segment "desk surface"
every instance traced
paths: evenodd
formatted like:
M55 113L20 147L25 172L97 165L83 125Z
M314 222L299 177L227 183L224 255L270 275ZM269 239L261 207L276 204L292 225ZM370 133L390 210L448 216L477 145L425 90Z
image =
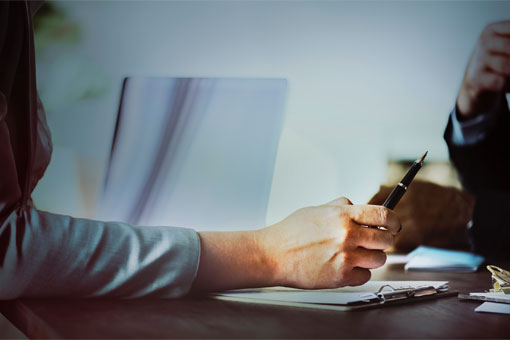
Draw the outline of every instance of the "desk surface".
M508 338L509 315L475 313L473 309L481 303L459 301L456 295L435 300L363 311L349 312L328 311L289 307L251 304L196 298L176 300L115 300L95 299L81 300L75 299L45 300L25 299L7 302L0 304L3 313L10 321L30 338L244 338ZM379 280L449 280L451 288L462 292L482 291L490 286L490 274L484 269L477 273L468 274L405 272L402 265L393 264L374 271L373 278Z

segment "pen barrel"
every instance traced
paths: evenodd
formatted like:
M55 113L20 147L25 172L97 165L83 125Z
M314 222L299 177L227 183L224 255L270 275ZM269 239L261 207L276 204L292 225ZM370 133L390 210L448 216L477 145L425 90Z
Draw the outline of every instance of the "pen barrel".
M394 209L395 207L407 190L408 187L422 166L422 164L415 161L411 167L397 186L393 190L382 205L390 209Z
M407 187L409 186L416 175L421 168L422 166L422 164L415 162L414 162L410 169L408 171L403 178L400 183Z
M406 190L407 189L402 186L398 185L392 191L383 204L383 206L384 206L390 209L394 209L394 208L400 200L403 195L405 194Z

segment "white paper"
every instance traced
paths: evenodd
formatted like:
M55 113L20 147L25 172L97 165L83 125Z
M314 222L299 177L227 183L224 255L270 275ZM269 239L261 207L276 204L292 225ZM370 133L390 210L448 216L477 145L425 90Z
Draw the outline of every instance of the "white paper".
M510 294L505 294L502 292L490 292L488 293L470 293L470 296L479 296L489 298L495 298L507 301L510 303Z
M280 287L276 287L257 289L237 290L224 292L216 295L227 297L246 299L259 300L287 303L303 303L322 304L345 305L355 302L359 302L373 300L377 298L376 294L382 286L390 286L395 289L405 289L431 286L437 289L448 287L448 281L370 281L363 285L355 287L347 287L335 289L319 290L302 290Z
M485 302L476 308L475 307L475 312L500 313L498 314L510 314L510 304L502 303L489 302Z
M484 260L482 256L467 252L450 250L430 247L420 246L412 252L408 254L409 260L405 267L406 270L440 271L445 272L475 272Z
M387 259L385 264L405 264L409 261L410 257L409 258L408 254L387 254Z

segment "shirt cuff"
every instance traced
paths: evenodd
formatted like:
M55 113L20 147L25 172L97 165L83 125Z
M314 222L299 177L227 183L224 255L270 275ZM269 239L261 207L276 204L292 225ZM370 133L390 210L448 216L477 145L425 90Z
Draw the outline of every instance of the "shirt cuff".
M485 139L488 133L497 121L501 110L494 109L494 112L489 112L480 114L473 118L465 121L459 121L457 117L457 106L451 111L452 131L452 143L457 146L470 146L478 143ZM496 108L500 106L497 104Z

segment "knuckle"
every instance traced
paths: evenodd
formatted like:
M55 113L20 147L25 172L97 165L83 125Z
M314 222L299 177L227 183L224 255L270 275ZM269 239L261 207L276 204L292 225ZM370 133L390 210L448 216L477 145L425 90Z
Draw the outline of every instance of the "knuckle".
M343 287L346 286L345 279L341 276L340 276L336 278L333 283L335 288L339 287Z
M346 285L346 282L348 278L350 275L350 270L347 268L343 267L342 266L338 272L338 275L336 279L335 284L338 286L342 286Z
M352 267L354 259L351 253L347 251L345 252L343 252L341 258L342 264L342 268L344 269L348 269Z
M388 221L389 221L390 213L389 209L384 207L380 207L378 212L379 214L380 223L386 225L387 225Z
M359 259L355 251L347 251L342 254L341 267L345 274L352 275L352 271L356 269L356 268L359 264Z
M343 220L349 218L349 214L347 210L343 207L335 207L335 210L334 210L338 216L342 221L340 222L343 222Z
M364 208L362 209L355 208L357 209L353 209L350 213L350 218L355 221L357 221L361 220L363 216ZM360 208L362 207L357 206Z
M340 211L334 218L334 224L338 227L337 230L339 231L339 235L344 236L346 235L346 233L350 232L350 220L348 216L344 216L346 215Z
M343 270L339 270L336 276L336 277L333 278L332 282L335 287L342 287L347 285L347 278L349 274L348 272Z
M344 197L340 197L338 200L340 203L345 205L350 204L350 200L348 198Z
M340 240L341 243L346 244L355 242L355 241L357 237L357 231L354 227L347 224L348 225L344 226L344 231L341 235Z

